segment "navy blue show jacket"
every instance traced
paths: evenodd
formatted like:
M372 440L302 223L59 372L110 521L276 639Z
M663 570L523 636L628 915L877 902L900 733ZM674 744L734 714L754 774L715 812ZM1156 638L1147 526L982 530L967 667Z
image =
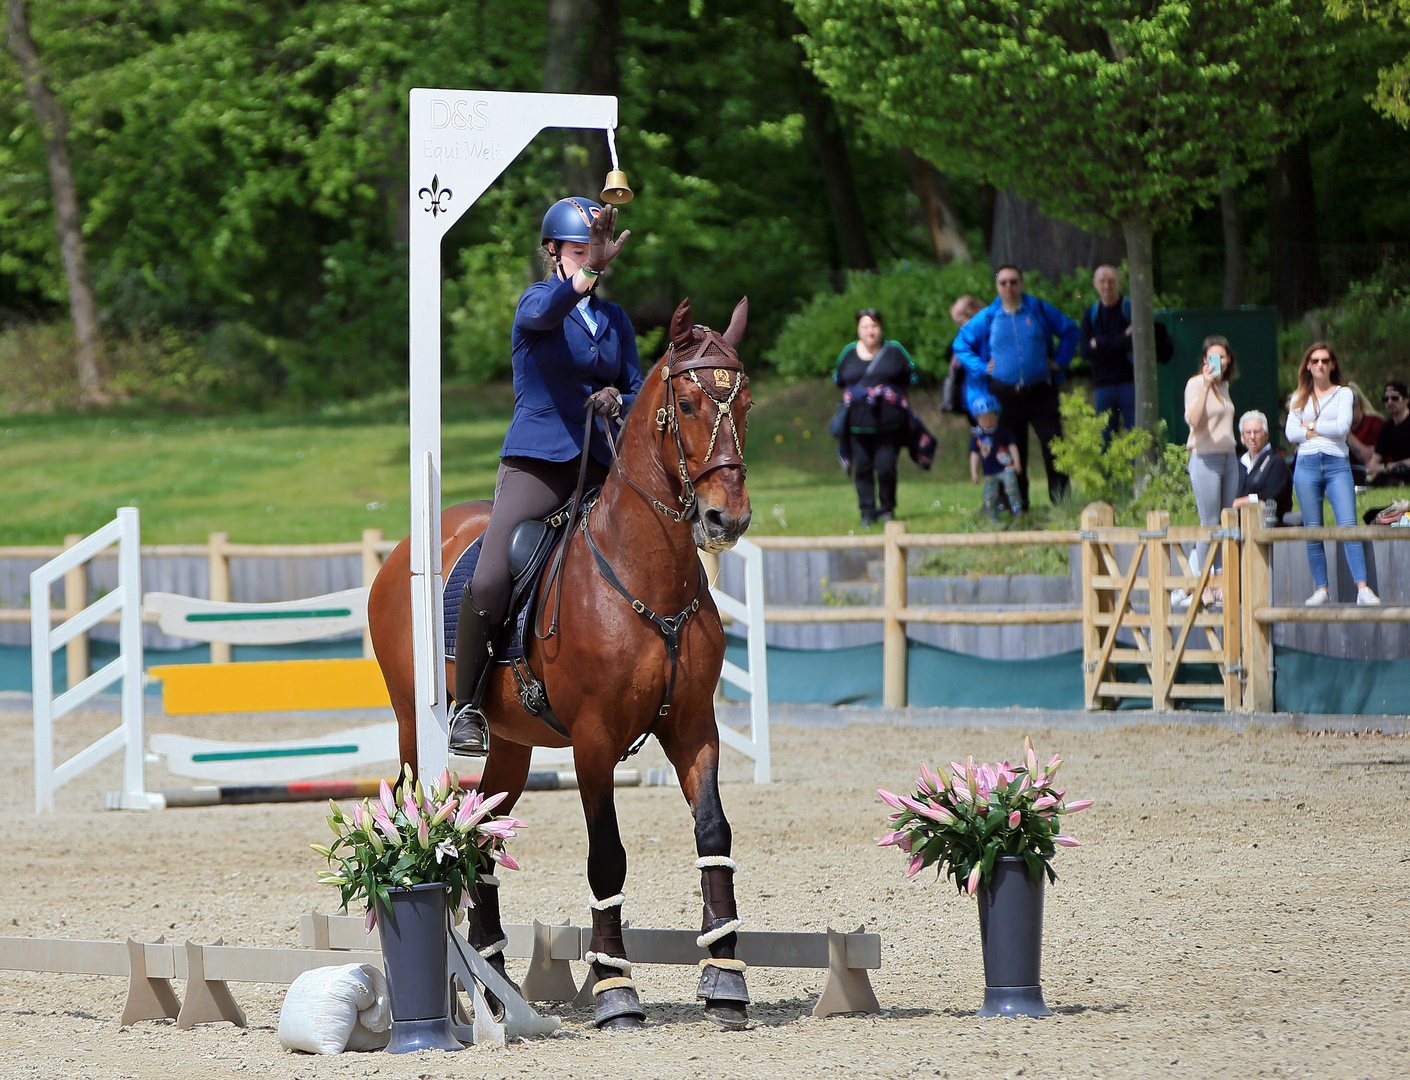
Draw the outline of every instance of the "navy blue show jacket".
M581 453L586 414L585 401L593 392L611 385L621 391L623 414L630 408L643 382L632 324L621 307L593 296L588 305L598 325L594 333L575 306L582 297L570 283L555 278L529 285L519 300L512 331L514 414L500 453L502 457L519 456L555 461L571 460ZM591 452L597 460L608 464L612 458L599 423L594 425Z

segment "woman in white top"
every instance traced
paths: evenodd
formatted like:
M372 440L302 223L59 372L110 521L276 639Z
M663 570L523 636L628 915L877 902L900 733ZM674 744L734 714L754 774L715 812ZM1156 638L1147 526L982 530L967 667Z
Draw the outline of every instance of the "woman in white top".
M1201 525L1218 527L1223 509L1231 506L1237 494L1239 478L1234 428L1235 409L1227 387L1234 371L1234 357L1227 338L1212 335L1202 344L1200 372L1188 380L1184 392L1184 417L1188 425L1189 474ZM1208 543L1195 544L1193 570L1199 574L1208 553ZM1170 594L1174 608L1187 608L1192 598L1181 588ZM1222 590L1206 589L1201 599L1205 605L1222 601Z
M1335 354L1326 342L1316 342L1306 350L1299 370L1298 387L1289 402L1285 433L1289 442L1298 446L1294 476L1294 487L1305 526L1322 526L1324 496L1330 500L1337 526L1356 525L1355 488L1348 456L1347 435L1352 426L1354 399L1351 390L1344 386ZM1358 541L1346 541L1341 545L1358 590L1357 604L1374 605L1381 602L1367 584L1363 545ZM1306 543L1315 589L1305 604L1312 606L1328 603L1328 572L1324 545L1320 540Z

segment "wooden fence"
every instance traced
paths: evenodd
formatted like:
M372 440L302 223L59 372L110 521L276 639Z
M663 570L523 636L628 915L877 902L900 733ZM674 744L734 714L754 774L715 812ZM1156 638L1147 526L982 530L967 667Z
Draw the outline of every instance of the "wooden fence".
M1271 545L1316 540L1410 540L1410 529L1393 527L1267 528L1257 506L1225 511L1219 527L1174 527L1165 512L1150 513L1145 528L1115 527L1112 507L1094 503L1083 511L1080 530L912 535L904 522L888 522L881 535L750 538L763 550L858 550L879 552L883 562L882 605L766 607L765 620L776 624L879 623L883 626L883 706L907 705L907 625L916 624L995 626L1082 624L1085 701L1089 709L1113 708L1122 698L1150 698L1155 711L1169 710L1178 701L1200 698L1217 701L1228 711L1271 712L1274 706L1273 627L1279 623L1410 623L1410 607L1331 605L1311 608L1274 606L1271 601ZM907 556L915 550L1038 545L1080 548L1082 603L1062 608L981 610L972 607L912 606L908 601ZM210 599L230 600L230 559L241 557L319 557L361 555L363 584L369 584L395 543L384 540L381 530L365 530L360 542L325 544L232 544L225 533L212 533L206 545L144 545L143 556L196 556L209 558ZM67 617L87 606L88 582L81 569L65 577L64 606L54 617ZM81 637L69 644L69 686L88 674L87 641ZM1193 568L1186 548L1198 542L1208 543L1222 556L1222 568ZM1211 683L1177 681L1183 664L1215 664L1219 679ZM0 548L0 557L54 558L63 546ZM1170 595L1177 587L1197 597L1187 610L1172 610ZM0 609L0 621L29 621L29 609ZM1208 607L1197 600L1206 588L1222 590L1222 604ZM230 645L212 644L212 663L230 662ZM1143 666L1148 682L1124 677L1127 665ZM705 557L712 582L719 572L716 559ZM364 638L364 655L371 656L370 642Z

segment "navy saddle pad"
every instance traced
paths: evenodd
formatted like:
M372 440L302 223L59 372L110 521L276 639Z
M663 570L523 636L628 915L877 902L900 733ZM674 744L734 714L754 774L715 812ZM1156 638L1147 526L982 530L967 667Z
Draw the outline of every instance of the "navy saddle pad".
M566 531L572 500L544 520L531 519L517 525L510 539L508 561L513 585L507 624L495 643L495 660L507 661L524 656L522 643L528 618L537 605L538 579L541 570ZM445 581L444 604L445 650L447 659L455 659L455 638L459 612L466 584L472 581L481 550L481 538L477 538L457 559ZM584 494L583 507L591 505L594 489Z

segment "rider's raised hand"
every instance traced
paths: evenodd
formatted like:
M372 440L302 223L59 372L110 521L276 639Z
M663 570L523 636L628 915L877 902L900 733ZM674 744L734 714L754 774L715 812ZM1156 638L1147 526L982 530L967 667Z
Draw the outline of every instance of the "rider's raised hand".
M589 270L599 274L606 269L617 256L630 234L630 230L626 230L617 239L613 238L618 209L614 206L605 206L592 222L589 231L589 251L585 266Z

